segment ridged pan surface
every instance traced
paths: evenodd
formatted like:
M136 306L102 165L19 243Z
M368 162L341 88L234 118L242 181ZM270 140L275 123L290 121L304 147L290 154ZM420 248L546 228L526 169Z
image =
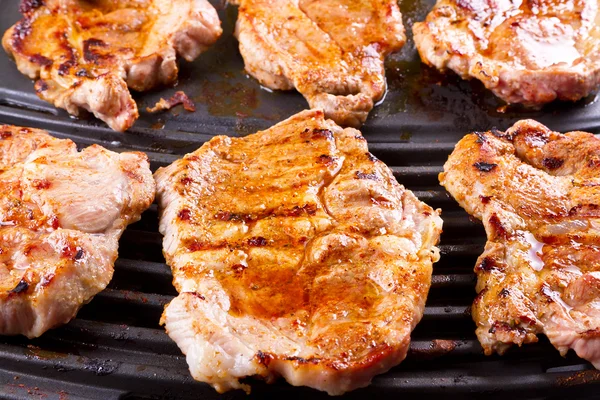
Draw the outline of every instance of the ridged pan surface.
M414 45L410 40L401 52L390 57L387 63L388 92L384 102L374 109L362 130L374 154L392 168L397 179L433 207L443 208L444 230L441 244L442 260L434 266L434 277L424 317L414 332L409 356L401 365L374 379L372 386L347 394L347 398L435 398L447 396L454 398L565 398L596 398L600 388L600 373L571 353L563 359L544 337L536 344L512 349L504 356L484 356L474 334L474 326L468 310L475 295L473 267L486 242L481 224L472 221L437 183L437 175L456 142L468 131L495 128L504 129L520 118L535 118L557 131L585 130L600 134L600 103L588 98L575 104L557 103L538 111L502 110L502 103L475 82L465 82L454 76L444 76L420 64ZM0 398L14 399L143 398L248 399L243 392L231 392L219 397L210 386L191 380L184 357L158 324L163 307L176 294L161 252L161 237L157 230L157 211L155 205L124 233L112 283L79 313L77 319L32 341L17 337L0 337ZM95 142L115 150L135 149L148 152L154 170L193 150L216 134L244 135L272 125L305 108L306 102L297 92L273 93L261 89L257 82L246 76L233 34L236 8L215 0L225 30L221 40L193 63L182 62L178 87L134 95L142 115L128 134L115 133L95 119L76 119L37 98L31 81L19 73L11 60L0 54L0 122L46 129L57 136L71 138L83 147ZM273 385L254 382L251 398L327 398L325 394L279 382ZM197 112L190 113L178 107L163 114L148 114L144 109L178 90L182 90L196 102ZM423 20L433 1L410 1L400 4L408 34L413 21ZM0 28L2 32L19 19L18 0L0 0Z

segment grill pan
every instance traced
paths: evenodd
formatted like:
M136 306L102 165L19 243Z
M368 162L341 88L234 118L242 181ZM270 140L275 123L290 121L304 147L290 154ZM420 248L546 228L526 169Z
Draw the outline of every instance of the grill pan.
M469 218L437 183L437 175L456 142L468 131L493 128L505 129L518 119L534 118L558 131L584 130L600 134L600 104L590 97L574 104L558 102L538 111L526 111L515 108L501 109L502 103L476 82L465 82L453 75L445 76L421 65L409 32L413 21L423 20L434 1L428 0L402 2L401 6L409 40L401 52L390 57L387 63L388 92L384 102L374 109L362 130L370 145L371 152L391 167L397 179L430 206L443 208L444 230L441 243L441 261L434 265L433 281L423 320L414 331L408 357L401 365L374 379L371 386L347 394L347 398L399 397L506 398L600 398L600 373L571 352L563 359L543 336L539 343L509 350L505 356L484 356L475 335L469 309L475 295L473 267L486 242L483 227ZM19 337L0 337L0 399L147 399L154 398L249 399L240 391L219 396L210 386L192 381L184 357L158 324L163 306L176 294L161 252L161 237L157 230L157 209L155 204L122 237L113 282L84 307L75 320L32 341ZM95 119L74 119L37 98L32 84L5 55L0 55L0 123L48 129L54 136L73 139L81 148L96 142L112 150L141 150L150 155L152 170L170 163L217 134L244 135L268 127L307 107L304 99L296 92L269 93L246 76L232 31L238 11L220 1L213 1L223 22L224 35L215 46L192 64L182 62L178 87L135 95L142 116L127 134L115 133ZM254 381L251 398L329 398L324 394L308 388L295 388L280 380L274 386ZM196 101L197 111L191 114L178 107L166 113L150 115L145 108L181 89ZM18 0L0 0L0 28L2 32L19 19Z

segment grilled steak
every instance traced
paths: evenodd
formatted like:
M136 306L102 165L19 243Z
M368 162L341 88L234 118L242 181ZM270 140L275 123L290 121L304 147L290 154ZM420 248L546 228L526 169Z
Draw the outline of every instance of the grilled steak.
M164 0L101 0L92 2L84 0L48 0L44 1L23 1L21 8L24 18L8 30L3 37L3 47L15 60L20 71L36 81L35 90L41 98L77 116L83 110L90 111L116 131L124 131L131 127L138 116L137 105L129 93L128 86L137 91L145 91L160 85L171 84L176 81L178 70L176 59L177 53L190 62L215 42L221 33L220 21L213 7L205 0L168 1Z
M246 387L238 379L257 375L271 381L280 375L293 385L304 385L337 394L368 385L373 376L384 372L404 359L410 342L410 333L421 317L430 283L432 263L438 259L437 244L442 224L439 214L397 183L389 169L368 152L367 145L359 130L344 129L325 119L322 111L304 111L269 129L244 138L216 137L193 153L156 172L161 232L164 236L164 255L174 274L174 285L180 294L166 307L162 320L169 334L186 356L193 378L212 384L219 392Z
M295 88L307 99L311 108L323 108L326 116L345 126L361 126L375 102L383 97L386 87L383 61L386 55L401 48L406 40L400 12L396 0L235 0L240 5L236 33L247 71L265 86L272 89L287 90Z
M537 335L543 332L563 355L570 349L599 368L600 362L600 311L597 304L600 297L600 181L598 171L600 167L600 140L589 133L579 132L559 134L534 121L526 120L517 123L505 132L494 131L469 134L459 142L440 175L440 181L467 212L483 221L487 234L487 244L475 267L478 278L477 295L472 311L477 327L476 333L486 353L503 353L513 344L520 345L537 341Z
M450 68L464 79L474 78L479 80L496 95L509 103L522 103L528 106L538 106L556 99L577 100L596 90L600 84L600 27L597 22L600 17L598 0L575 0L566 2L554 0L518 1L477 1L439 0L424 22L414 24L413 30L415 42L423 62L444 71Z
M141 214L152 202L155 188L146 155L137 152L117 154L94 144L79 153L73 141L53 138L44 131L34 129L0 126L0 243L0 334L9 335L22 334L32 338L72 319L80 307L106 286L112 278L114 261L117 257L118 240L126 225L139 220Z

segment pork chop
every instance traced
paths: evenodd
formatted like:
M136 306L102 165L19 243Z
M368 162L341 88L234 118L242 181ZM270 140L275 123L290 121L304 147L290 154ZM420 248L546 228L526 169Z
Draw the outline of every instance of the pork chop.
M8 126L0 126L0 243L0 335L22 334L30 338L39 336L49 329L68 322L75 316L79 308L107 286L112 277L114 261L117 257L118 239L127 225L138 220L141 214L152 203L155 187L146 155L137 152L117 154L94 144L79 153L73 141L53 138L46 131Z
M216 10L205 0L182 0L178 1L156 0L51 0L39 1L23 0L21 8L24 18L8 30L3 37L3 45L8 54L15 59L18 69L30 78L36 80L35 91L41 98L74 115L80 115L82 110L88 110L116 131L124 131L131 127L138 117L138 108L128 89L145 91L161 85L175 84L178 73L176 54L191 61L215 42L222 32Z
M168 333L186 356L193 378L213 385L219 392L237 388L250 389L238 380L255 375L270 381L281 375L292 385L306 385L334 395L368 385L374 375L385 372L405 358L413 328L421 318L431 279L432 263L439 259L437 247L442 223L439 214L397 183L388 167L369 153L361 132L351 128L343 129L325 118L322 110L304 111L267 130L242 138L216 137L192 153L155 173L165 257L172 269L178 296L166 307L162 320Z
M384 63L385 56L403 47L405 36L401 16L396 0L237 0L233 2L240 5L235 34L240 44L240 51L244 59L246 71L267 88L281 90L297 89L307 100L311 108L324 109L327 117L341 125L358 127L365 121L375 102L383 97L386 89Z
M556 0L502 1L482 0L472 1L450 0L439 0L424 22L414 24L413 29L415 42L423 62L443 71L451 69L464 79L474 78L479 80L496 95L509 103L522 103L527 106L537 107L557 99L575 101L598 89L600 85L600 14L598 0Z
M504 353L511 345L537 342L537 334L544 333L563 355L571 348L581 357L600 367L600 197L600 140L589 133L581 132L557 133L532 120L523 120L504 132L494 131L470 133L459 142L445 165L440 181L468 213L482 220L487 234L487 244L475 267L478 294L473 305L472 314L477 326L476 333L486 353Z

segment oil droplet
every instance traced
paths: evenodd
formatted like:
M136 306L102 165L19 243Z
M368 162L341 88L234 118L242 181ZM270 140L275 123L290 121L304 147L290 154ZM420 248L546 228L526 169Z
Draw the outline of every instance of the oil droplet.
M544 263L540 256L543 255L543 251L542 251L544 244L540 242L529 232L524 232L524 237L530 246L530 247L527 253L527 257L531 268L538 272L542 270L544 266Z

